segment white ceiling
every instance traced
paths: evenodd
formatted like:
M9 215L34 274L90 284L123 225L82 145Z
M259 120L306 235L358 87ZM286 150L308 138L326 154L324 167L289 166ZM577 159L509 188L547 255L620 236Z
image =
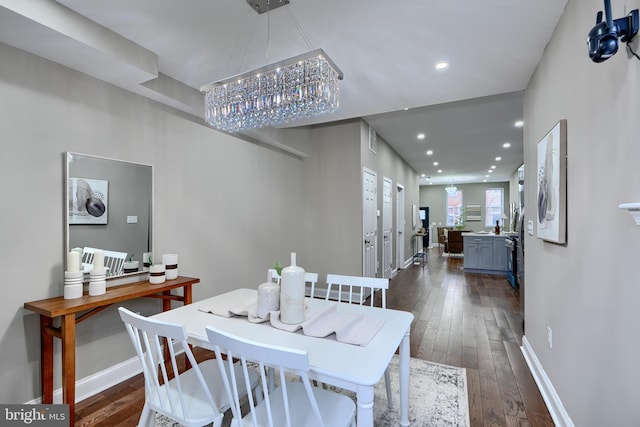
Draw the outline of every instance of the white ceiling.
M259 16L242 0L0 0L0 42L18 47L202 118L203 102L198 87L220 79L317 48L322 48L345 74L341 86L340 108L336 113L291 126L362 117L418 172L432 176L435 183L481 182L492 164L497 164L488 181L505 181L522 161L522 130L513 128L514 121L522 118L522 94L565 7L567 0L400 0L396 1L332 0L291 0L290 5ZM435 71L434 64L442 59L451 63L447 71ZM422 142L415 138L420 131L428 135ZM501 143L512 142L512 149L504 150ZM443 173L438 173L432 162L438 161ZM434 149L434 156L426 157L425 150Z

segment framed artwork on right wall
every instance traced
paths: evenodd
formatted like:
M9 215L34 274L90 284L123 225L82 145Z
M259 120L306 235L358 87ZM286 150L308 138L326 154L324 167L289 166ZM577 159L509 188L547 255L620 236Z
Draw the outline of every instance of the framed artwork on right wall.
M537 237L550 242L562 244L566 243L566 210L567 188L566 183L567 151L567 121L563 118L537 143Z

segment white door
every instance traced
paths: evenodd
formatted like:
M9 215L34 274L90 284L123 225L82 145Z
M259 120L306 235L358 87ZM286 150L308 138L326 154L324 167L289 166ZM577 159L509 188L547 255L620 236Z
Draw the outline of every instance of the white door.
M399 269L404 265L404 228L405 224L404 211L404 187L398 184L397 186L396 205L396 264L396 268Z
M377 176L376 172L363 168L363 277L376 277L377 269Z
M382 278L391 278L393 254L393 223L392 219L393 211L392 201L393 197L392 184L392 180L386 177L383 177L383 195L382 218L383 239L382 242Z

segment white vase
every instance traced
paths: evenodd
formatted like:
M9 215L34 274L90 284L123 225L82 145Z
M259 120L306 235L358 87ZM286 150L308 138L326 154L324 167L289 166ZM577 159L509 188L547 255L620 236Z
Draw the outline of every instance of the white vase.
M286 324L297 324L302 323L305 319L305 270L296 265L296 252L291 252L291 265L283 269L281 276L280 299L280 320Z

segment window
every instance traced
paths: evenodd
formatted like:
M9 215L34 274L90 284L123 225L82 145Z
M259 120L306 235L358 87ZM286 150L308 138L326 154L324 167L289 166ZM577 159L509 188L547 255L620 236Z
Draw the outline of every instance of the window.
M496 222L502 220L502 215L504 211L503 200L503 188L496 188L492 189L485 189L485 227L495 226Z
M454 226L459 223L461 219L462 201L462 190L457 190L455 191L448 191L446 198L447 211L446 226Z

